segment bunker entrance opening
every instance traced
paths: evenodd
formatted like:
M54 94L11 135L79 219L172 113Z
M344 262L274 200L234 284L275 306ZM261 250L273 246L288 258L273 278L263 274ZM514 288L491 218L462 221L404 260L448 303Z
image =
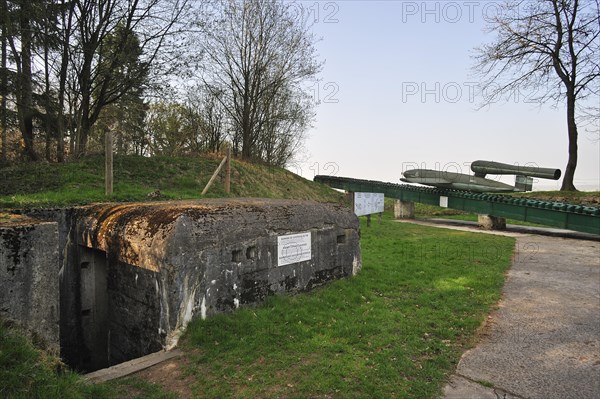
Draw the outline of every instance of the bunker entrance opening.
M81 357L82 364L77 367L89 371L104 368L109 365L110 351L110 341L108 325L108 313L109 307L107 287L107 261L105 252L84 247L80 247L79 253L80 257L79 267L80 279L80 296L81 300L80 321L83 345Z
M66 339L62 341L63 358L72 367L83 372L89 372L108 367L155 352L163 348L164 334L157 333L161 306L156 294L162 284L156 273L112 259L103 251L78 245L74 272L76 282L68 302L75 303L69 316L72 321L69 327L74 328L75 332L65 333ZM70 312L66 309L63 314Z

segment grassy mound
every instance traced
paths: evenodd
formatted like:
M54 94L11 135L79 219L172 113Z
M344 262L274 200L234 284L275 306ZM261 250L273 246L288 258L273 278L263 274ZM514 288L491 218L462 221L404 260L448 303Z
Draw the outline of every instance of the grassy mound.
M92 203L93 202L198 199L204 187L221 161L219 157L161 157L117 156L114 162L114 194L108 197L104 193L104 156L90 156L74 162L59 164L30 163L17 165L0 169L2 180L0 186L0 209L61 206ZM281 168L252 164L234 160L232 164L231 193L226 195L223 188L224 172L223 170L205 197L260 197L314 200L328 202L339 202L343 200L343 195L323 185L312 182Z

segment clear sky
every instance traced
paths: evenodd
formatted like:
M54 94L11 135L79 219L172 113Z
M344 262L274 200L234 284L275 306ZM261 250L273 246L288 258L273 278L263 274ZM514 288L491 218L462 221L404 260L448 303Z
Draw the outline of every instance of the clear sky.
M490 160L512 164L559 168L564 172L567 160L567 144L566 115L564 107L531 103L529 92L508 95L510 99L479 110L481 99L477 81L472 72L474 48L493 38L484 32L487 17L498 11L494 1L302 1L303 12L315 22L312 30L323 39L318 44L319 55L326 61L319 84L313 87L315 96L320 100L313 129L308 132L305 149L296 166L288 168L311 180L316 173L393 182L399 182L402 171L416 167L470 173L469 164L476 159ZM581 189L600 189L600 145L597 134L580 130L578 166L574 184ZM533 188L559 189L560 182L541 180Z

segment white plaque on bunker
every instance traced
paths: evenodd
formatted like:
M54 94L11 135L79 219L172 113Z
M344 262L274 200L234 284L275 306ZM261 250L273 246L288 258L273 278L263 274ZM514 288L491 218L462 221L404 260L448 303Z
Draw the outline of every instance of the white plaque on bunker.
M278 236L278 266L282 266L309 260L312 258L311 242L311 232L305 232L303 233L293 234Z

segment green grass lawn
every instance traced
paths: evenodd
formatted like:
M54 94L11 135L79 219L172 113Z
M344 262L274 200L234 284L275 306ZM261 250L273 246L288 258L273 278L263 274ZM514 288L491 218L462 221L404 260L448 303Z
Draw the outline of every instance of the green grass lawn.
M185 371L197 398L386 398L432 398L437 397L463 352L475 343L477 329L499 299L505 271L509 267L514 245L513 238L446 230L395 222L387 212L380 225L375 218L369 228L361 219L361 239L363 270L355 277L330 284L311 292L290 296L272 297L263 305L191 323L181 342L190 364ZM92 386L86 384L74 373L56 371L57 361L33 349L21 336L2 326L0 330L0 398L152 398L175 397L158 386L134 377Z
M305 294L272 298L260 307L193 322L184 336L183 346L190 355L192 367L189 371L196 378L192 388L198 398L264 398L277 397L300 398L366 398L379 397L432 398L437 396L456 365L463 351L474 343L476 330L499 298L505 272L510 262L515 241L510 238L444 230L393 222L387 214L382 224L375 222L368 228L362 222L363 271L357 276Z

